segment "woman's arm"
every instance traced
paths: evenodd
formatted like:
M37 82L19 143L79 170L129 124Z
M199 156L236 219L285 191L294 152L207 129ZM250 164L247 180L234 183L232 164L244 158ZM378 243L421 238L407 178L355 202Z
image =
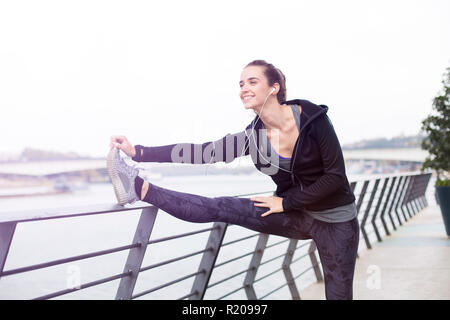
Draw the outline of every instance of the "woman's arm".
M341 147L334 129L328 116L324 116L315 123L315 133L322 158L324 173L319 179L307 187L296 186L288 190L283 200L283 208L285 212L293 209L299 209L316 202L326 197L334 192L344 184L347 180L345 172L345 164Z
M230 162L238 157L250 154L246 146L249 143L244 131L234 134L228 134L219 140L208 142L201 144L183 143L160 146L148 147L137 145L134 146L135 154L132 159L137 162L165 162L178 163L205 164L219 162ZM242 151L247 149L245 152Z

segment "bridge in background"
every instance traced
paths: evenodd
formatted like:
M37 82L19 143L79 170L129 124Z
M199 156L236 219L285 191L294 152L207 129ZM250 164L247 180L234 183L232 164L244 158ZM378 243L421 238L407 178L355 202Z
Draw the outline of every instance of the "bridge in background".
M419 148L398 148L394 149L365 149L347 150L343 150L344 158L348 160L376 160L397 161L412 162L423 163L428 154L427 151L423 150Z

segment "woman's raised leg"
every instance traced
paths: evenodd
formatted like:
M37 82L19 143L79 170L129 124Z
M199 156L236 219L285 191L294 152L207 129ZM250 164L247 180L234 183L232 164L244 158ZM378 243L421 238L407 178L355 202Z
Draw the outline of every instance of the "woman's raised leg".
M308 215L301 212L286 212L274 214L264 217L260 216L269 209L254 206L254 202L247 198L240 198L227 196L223 197L208 197L166 189L148 182L148 189L143 200L182 220L198 223L217 222L222 222L239 225L246 228L259 232L284 236L291 238L304 239L310 238L309 233L309 229L312 224L312 219ZM139 182L140 177L136 177L136 184L137 188L136 193L140 194L139 186L144 184L143 180Z

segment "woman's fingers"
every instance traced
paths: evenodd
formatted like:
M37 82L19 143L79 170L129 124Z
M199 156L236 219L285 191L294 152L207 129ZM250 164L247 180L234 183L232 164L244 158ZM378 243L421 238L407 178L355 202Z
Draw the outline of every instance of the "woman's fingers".
M123 140L123 136L121 136L113 135L114 136L111 136L110 140L112 140L110 141L114 143L118 142L121 143Z
M269 215L273 213L273 212L274 211L270 210L266 212L261 215L261 217L264 217Z
M254 206L263 207L270 207L270 204L266 203L254 203Z
M115 146L121 146L121 145L126 143L127 142L127 138L124 136L113 135L110 139L111 143Z
M131 157L134 157L136 152L135 153L135 149L124 135L114 135L110 137L110 146L111 148L115 147L121 150L126 154Z
M254 201L263 202L267 200L267 197L253 197L249 199L252 201Z
M257 201L259 202L254 202L254 206L261 207L271 208L269 207L271 206L269 202L265 202L267 201L267 198L265 197L252 197L254 198L249 198L253 201ZM273 213L270 209L261 215L261 217L264 217Z
M123 144L128 142L127 138L125 136L117 135L112 135L110 139L112 143L114 143Z
M116 136L111 136L110 139L110 148L116 147L119 148L120 144L118 143L118 139L120 139Z
M270 202L266 201L269 199L266 197L253 197L249 199L252 201L254 201L254 206L261 207L266 207L270 208Z

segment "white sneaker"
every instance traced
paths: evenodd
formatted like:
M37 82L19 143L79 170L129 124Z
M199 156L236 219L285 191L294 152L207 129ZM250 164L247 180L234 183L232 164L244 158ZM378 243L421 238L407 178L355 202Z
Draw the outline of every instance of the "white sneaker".
M138 177L139 170L132 166L129 166L120 156L120 150L114 147L109 151L107 158L107 167L109 175L111 179L116 197L120 205L124 205L128 203L133 203L141 199L136 195L135 187L135 179L137 175Z

